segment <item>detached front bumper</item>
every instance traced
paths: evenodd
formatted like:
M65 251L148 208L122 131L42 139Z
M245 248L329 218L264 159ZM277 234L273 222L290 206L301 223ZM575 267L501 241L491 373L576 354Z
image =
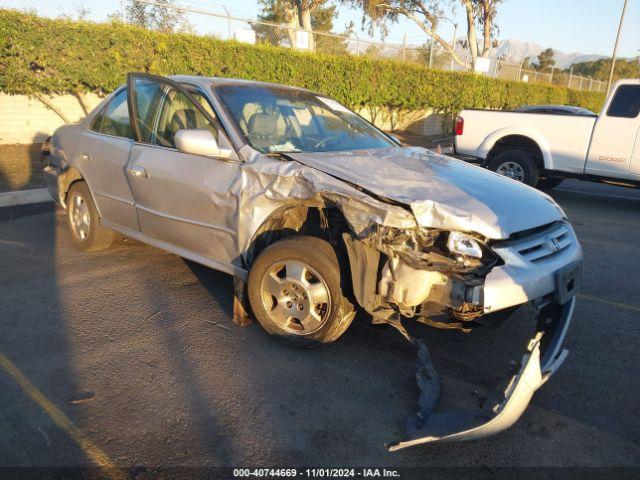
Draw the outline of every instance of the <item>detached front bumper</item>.
M512 377L501 398L488 400L479 411L452 413L431 413L439 392L438 380L430 361L426 345L420 340L413 340L419 352L417 380L421 392L419 402L420 410L406 423L406 439L388 446L389 451L393 451L425 443L471 440L493 435L507 429L517 421L527 408L535 391L543 385L556 371L568 355L568 350L561 348L575 307L575 296L563 305L552 303L540 309L536 331L526 347L519 371Z

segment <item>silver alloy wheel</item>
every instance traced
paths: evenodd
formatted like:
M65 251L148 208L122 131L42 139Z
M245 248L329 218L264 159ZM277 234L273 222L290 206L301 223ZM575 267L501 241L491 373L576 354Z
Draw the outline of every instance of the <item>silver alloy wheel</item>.
M260 294L266 313L273 322L282 329L289 333L297 335L307 335L317 331L325 324L331 312L332 302L328 286L320 274L308 265L299 261L287 260L275 264L266 272L262 279L260 287Z
M521 165L515 162L508 161L500 164L496 170L496 173L500 174L507 177L511 178L520 182L524 182L525 174L524 170Z
M91 217L88 205L87 203L81 195L75 194L70 201L68 214L71 226L76 237L84 241L89 235L91 224Z

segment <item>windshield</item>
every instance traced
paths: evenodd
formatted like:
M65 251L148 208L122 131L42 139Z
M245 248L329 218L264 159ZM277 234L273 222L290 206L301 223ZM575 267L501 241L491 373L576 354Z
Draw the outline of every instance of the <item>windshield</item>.
M292 152L318 152L356 150L388 147L397 145L383 133L356 114L334 100L309 92L273 86L253 85L224 85L215 88L217 93L251 146L263 153Z

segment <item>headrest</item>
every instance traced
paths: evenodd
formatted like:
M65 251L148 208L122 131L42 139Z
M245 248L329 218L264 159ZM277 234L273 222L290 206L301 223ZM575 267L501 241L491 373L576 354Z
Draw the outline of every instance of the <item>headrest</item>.
M277 135L278 121L278 116L274 114L254 113L250 118L247 127L249 135L261 137L273 137Z

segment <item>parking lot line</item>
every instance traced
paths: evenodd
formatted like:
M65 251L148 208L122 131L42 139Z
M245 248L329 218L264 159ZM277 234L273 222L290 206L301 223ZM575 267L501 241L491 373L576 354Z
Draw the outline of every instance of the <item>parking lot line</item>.
M578 294L578 297L584 299L602 303L620 308L631 310L636 312L640 312L640 307L635 306L613 301L608 300L586 294Z
M37 403L56 425L64 430L86 454L103 472L105 478L117 480L125 480L127 477L124 472L116 467L112 460L81 431L72 423L70 419L51 402L45 396L39 389L32 384L29 380L4 354L0 353L0 365L19 385L22 389L33 401Z

